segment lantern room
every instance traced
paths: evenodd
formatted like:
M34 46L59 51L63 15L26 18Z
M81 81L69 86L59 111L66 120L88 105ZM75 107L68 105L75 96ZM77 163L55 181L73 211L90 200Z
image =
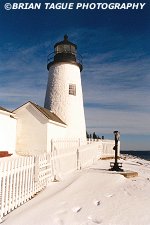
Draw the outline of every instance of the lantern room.
M70 53L74 55L76 54L77 46L71 42L69 40L68 42L68 37L66 34L64 37L64 40L55 44L54 48L55 52L55 54L62 53Z
M48 56L48 61L47 68L49 71L50 66L54 64L55 63L65 62L73 64L76 64L80 69L81 72L83 68L82 63L82 59L81 55L77 53L77 45L76 45L68 40L68 36L66 34L64 37L64 40L56 43L54 46L54 52L49 55Z

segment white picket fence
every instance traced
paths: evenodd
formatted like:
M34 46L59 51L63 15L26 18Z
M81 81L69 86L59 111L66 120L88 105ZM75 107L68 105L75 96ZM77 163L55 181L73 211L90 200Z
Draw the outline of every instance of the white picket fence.
M60 141L54 141L53 139L52 145L51 152L49 153L37 156L18 156L14 157L0 158L0 216L0 220L7 214L19 206L23 204L32 198L36 194L47 186L51 181L63 179L63 177L72 172L76 170L81 169L94 163L101 155L104 145L101 141L90 141L90 144L80 146L80 141L73 141L69 144L63 143L62 145ZM110 141L108 145L113 144ZM105 141L105 145L107 144Z
M79 146L80 146L81 139L52 139L51 142L51 151L55 148L59 150L65 149L63 150L76 148Z
M86 143L83 139L73 140L66 140L60 139L54 140L54 138L51 142L51 146L52 166L53 175L57 180L61 179L68 174L76 170L77 169L81 169L92 164L93 163L99 158L100 158L103 146L101 140L88 139ZM113 153L114 155L114 150Z
M43 189L51 179L51 173L50 156L48 155L42 155L44 156L40 156L34 157L35 156L25 157L17 157L1 158L0 161L0 219L14 209L31 199L35 194Z
M114 140L110 140L104 139L106 140L102 140L102 146L100 156L100 158L105 158L114 157L115 153L115 150L113 149L115 145L115 141ZM118 157L120 154L120 140L118 143Z

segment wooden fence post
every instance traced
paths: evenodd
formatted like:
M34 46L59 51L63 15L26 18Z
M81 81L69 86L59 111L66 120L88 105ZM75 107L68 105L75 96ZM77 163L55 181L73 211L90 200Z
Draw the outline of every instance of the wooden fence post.
M51 141L51 165L52 175L53 179L55 175L54 172L54 155L53 157L54 149L54 142L52 138Z
M81 170L81 166L80 157L80 153L78 148L77 151L77 170Z
M35 156L34 159L34 181L37 182L39 181L38 177L39 179L39 156Z

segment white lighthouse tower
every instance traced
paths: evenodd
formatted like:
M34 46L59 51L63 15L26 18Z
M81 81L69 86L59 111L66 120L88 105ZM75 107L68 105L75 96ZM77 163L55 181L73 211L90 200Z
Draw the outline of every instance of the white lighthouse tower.
M45 101L44 107L50 110L56 114L67 126L66 131L66 138L79 138L85 141L86 137L86 131L84 111L83 102L83 98L81 80L81 75L80 73L83 69L81 57L77 52L77 46L68 40L68 36L66 34L63 41L59 42L54 45L54 52L48 56L48 61L47 68L49 72Z

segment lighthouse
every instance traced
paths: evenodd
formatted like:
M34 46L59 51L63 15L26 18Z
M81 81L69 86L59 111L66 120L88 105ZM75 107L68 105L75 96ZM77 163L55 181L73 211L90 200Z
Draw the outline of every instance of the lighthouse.
M86 141L86 130L84 110L83 103L83 98L81 80L81 72L83 69L82 61L82 57L77 53L77 45L69 41L67 35L65 35L64 40L59 42L54 45L54 52L49 55L48 58L47 68L49 72L44 107L49 110L56 114L66 125L66 134L65 134L67 138L78 138Z

